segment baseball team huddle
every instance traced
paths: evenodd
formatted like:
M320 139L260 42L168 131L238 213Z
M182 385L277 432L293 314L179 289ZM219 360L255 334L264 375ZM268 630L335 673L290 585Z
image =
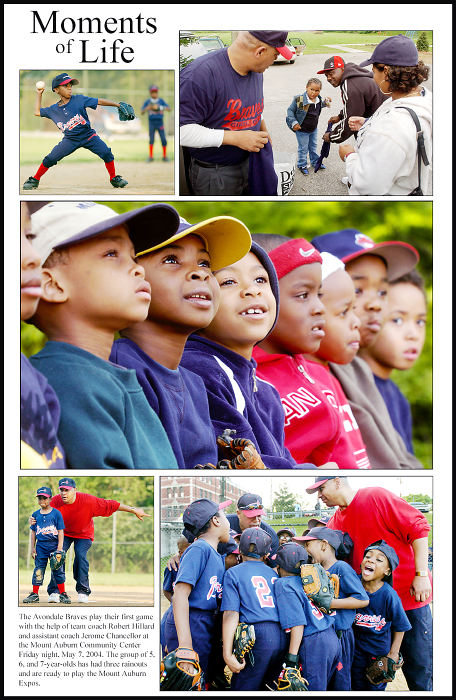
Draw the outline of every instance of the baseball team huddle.
M291 527L273 528L261 519L265 514L260 496L246 493L238 499L236 513L224 515L231 502L217 503L204 497L189 504L182 515L184 528L178 544L178 553L169 560L164 572L163 591L171 604L161 619L162 662L160 680L162 690L370 690L383 691L401 666L410 690L432 690L432 616L430 608L432 587L428 563L428 536L431 526L418 510L385 488L375 486L354 490L344 476L317 477L306 493L316 494L326 506L338 506L333 517L312 518L301 536Z

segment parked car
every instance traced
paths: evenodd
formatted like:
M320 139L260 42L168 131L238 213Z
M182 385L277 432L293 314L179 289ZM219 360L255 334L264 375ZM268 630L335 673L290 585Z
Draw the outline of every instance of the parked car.
M293 57L289 60L285 59L280 53L274 62L275 63L284 63L293 64L295 61L296 55L297 53L295 48L288 38L285 43L285 44L293 54Z
M289 40L296 51L296 55L298 56L302 54L306 47L306 42L302 39L299 37L289 37L288 41Z
M431 504L426 504L422 502L410 502L410 506L411 505L416 508L421 512L425 513L431 511Z
M205 36L197 36L198 42L205 48L206 52L216 51L217 50L226 47L222 40L218 35L207 35Z

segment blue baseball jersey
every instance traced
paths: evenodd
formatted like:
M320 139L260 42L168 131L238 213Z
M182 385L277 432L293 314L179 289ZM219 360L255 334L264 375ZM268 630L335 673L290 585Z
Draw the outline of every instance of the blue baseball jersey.
M333 574L337 574L339 578L339 598L353 597L362 600L369 600L369 597L361 583L360 579L353 569L347 562L339 560L327 569L328 573ZM351 628L355 618L356 613L356 609L337 609L335 620L335 630L345 630Z
M279 618L274 591L274 583L277 578L277 573L263 562L259 561L247 561L228 570L225 575L222 599L221 610L231 610L239 612L239 621L251 624L268 621L279 622Z
M334 620L335 616L322 613L309 599L303 590L300 576L288 576L275 580L274 589L279 614L279 618L282 629L286 630L296 626L304 625L304 629L303 636L307 636L324 630L334 625Z
M49 542L55 540L57 544L58 536L58 531L64 529L64 523L62 515L59 510L53 508L50 513L42 514L39 509L33 513L32 516L37 522L30 526L31 530L35 531L37 543L42 542Z
M209 544L204 540L197 538L187 549L180 562L174 586L181 582L190 584L192 588L189 598L189 607L205 610L216 610L220 601L222 593L222 584L225 571L224 558Z
M149 97L143 104L141 109L143 110L150 105L154 105L158 107L158 111L150 110L149 109L148 114L149 120L157 124L163 123L163 117L164 109L170 106L161 98L153 98Z
M402 603L396 591L388 583L384 582L381 588L373 593L368 593L369 605L361 610L356 612L354 624L355 644L356 649L369 653L375 656L387 654L391 647L391 631L405 632L411 629L411 625L403 608Z
M89 136L97 134L92 128L87 112L87 108L96 109L98 105L98 98L94 98L81 95L73 95L67 103L60 106L58 102L48 107L41 107L39 116L48 118L53 121L63 134L65 138L69 138L73 141L85 141Z

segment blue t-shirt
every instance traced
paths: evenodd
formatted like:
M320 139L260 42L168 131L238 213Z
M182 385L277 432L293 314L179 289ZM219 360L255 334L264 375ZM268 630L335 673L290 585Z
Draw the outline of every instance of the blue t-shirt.
M412 628L405 612L398 594L388 583L384 582L380 589L373 593L368 593L369 599L369 605L356 613L354 622L355 648L375 656L387 654L391 647L392 631L405 632Z
M308 636L317 632L320 632L334 625L334 615L328 615L321 612L309 599L306 595L302 587L301 577L298 575L279 578L275 581L274 588L281 627L285 630L298 626L304 625L304 629L303 636Z
M64 530L64 523L62 515L59 510L52 508L51 512L44 514L38 510L33 513L32 516L37 522L29 527L31 530L35 531L37 543L43 542L41 543L54 542L57 546L58 538L58 530Z
M244 76L237 73L231 65L226 48L197 58L182 70L180 76L180 125L197 124L213 129L234 130L250 130L259 131L264 106L262 74L251 71ZM237 164L248 158L248 152L235 146L222 146L215 148L189 148L190 154L201 161L223 164Z
M57 102L49 107L44 107L40 108L40 116L48 118L52 120L60 130L66 138L70 138L73 141L84 141L89 137L96 133L91 127L86 108L96 109L98 105L98 98L94 98L81 95L72 95L68 103L61 105Z
M374 374L375 383L387 407L392 422L395 428L402 438L409 453L414 454L412 439L412 416L410 406L407 399L394 382L390 379L384 379L379 377Z
M197 539L186 550L185 557L181 558L177 575L175 581L175 586L179 583L188 583L193 587L189 597L189 607L204 610L216 610L222 595L222 584L225 571L224 558L209 544L205 540Z
M149 105L154 105L158 106L158 111L149 110L148 113L149 122L153 122L155 126L163 124L163 116L164 108L168 108L170 106L161 98L153 98L149 97L143 104L141 110L145 110Z
M337 560L327 571L331 574L337 574L339 578L339 598L353 597L362 600L369 600L369 597L361 583L359 576L355 572L353 568L346 562ZM352 625L354 621L356 613L356 609L336 609L335 626L336 631L349 629Z
M221 610L231 610L239 612L239 621L251 624L268 621L273 622L280 622L274 592L274 583L277 578L276 572L269 567L262 561L246 561L229 569L225 575L222 599Z

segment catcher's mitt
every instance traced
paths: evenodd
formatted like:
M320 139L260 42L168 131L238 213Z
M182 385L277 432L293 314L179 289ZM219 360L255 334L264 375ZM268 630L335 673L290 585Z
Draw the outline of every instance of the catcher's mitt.
M49 558L50 566L51 570L55 571L59 569L64 563L67 554L63 551L59 550L60 551L55 551L50 554Z
M279 691L308 691L308 683L306 679L302 677L299 668L291 667L283 665L284 667L280 674L276 683L277 689Z
M244 656L250 652L255 643L255 630L253 624L239 623L236 628L233 644L233 654L239 662L242 662ZM250 660L253 666L253 655L249 654Z
M160 690L201 691L203 688L203 678L198 655L193 649L183 648L179 648L170 653L162 659L160 666ZM193 668L193 674L181 667L183 662L190 664Z
M365 674L370 684L377 685L394 681L396 671L401 668L404 662L401 654L399 654L399 659L396 663L391 657L385 656L377 656L366 668Z
M118 109L119 121L126 121L135 119L135 115L134 108L129 104L124 102L120 102Z
M223 455L227 459L222 459L218 464L223 465L218 468L237 469L266 469L256 448L253 442L247 439L241 438L232 438L231 435L237 431L226 429L221 436L217 436L217 444L221 450Z
M301 579L304 591L310 600L324 613L329 613L332 600L338 597L339 591L339 578L336 574L329 575L321 565L317 563L313 564L303 564L300 569L301 575Z

